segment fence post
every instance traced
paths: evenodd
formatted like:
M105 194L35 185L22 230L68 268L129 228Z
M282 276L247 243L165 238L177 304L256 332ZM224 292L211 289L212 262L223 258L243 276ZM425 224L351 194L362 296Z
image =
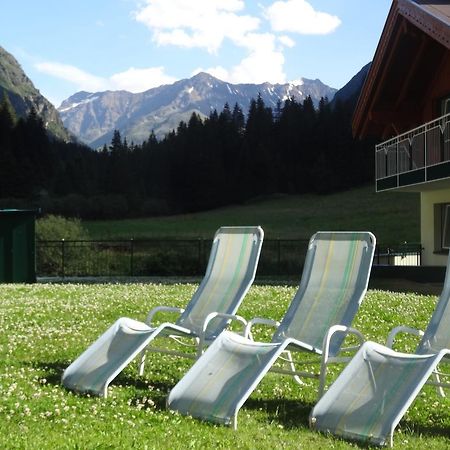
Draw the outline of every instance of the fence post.
M203 240L202 238L198 238L198 274L202 273L201 272L202 266L202 254L203 254L202 250L203 244Z
M130 276L132 277L134 274L134 240L132 237L130 240Z
M61 277L64 278L65 276L65 240L63 237L61 240Z
M282 272L281 265L281 243L279 237L277 240L277 258L278 274L282 275L281 274L281 270Z

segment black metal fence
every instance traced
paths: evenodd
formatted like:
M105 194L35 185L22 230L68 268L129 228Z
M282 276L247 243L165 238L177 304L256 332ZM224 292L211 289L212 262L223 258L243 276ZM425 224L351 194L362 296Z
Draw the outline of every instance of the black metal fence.
M131 277L146 276L199 276L204 274L212 241L203 239L170 239L132 240L120 240L38 241L36 245L36 255L37 277L112 277L127 276ZM258 275L267 276L300 276L303 266L308 244L308 240L282 239L275 240L265 239L258 268ZM377 245L374 264L385 265L420 265L421 253L421 244L403 244L399 246L381 247Z
M404 243L390 246L381 246L377 245L374 260L374 265L404 266L420 266L422 257L422 245L417 243Z

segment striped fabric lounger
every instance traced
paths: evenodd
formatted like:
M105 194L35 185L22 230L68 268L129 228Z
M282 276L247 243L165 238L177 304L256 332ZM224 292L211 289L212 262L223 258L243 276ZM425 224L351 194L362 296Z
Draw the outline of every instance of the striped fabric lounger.
M314 408L310 416L310 424L312 428L350 439L378 445L393 445L393 434L395 428L425 383L436 386L440 395L445 398L443 388L450 388L450 374L438 371L438 364L444 365L450 363L450 257L449 255L443 290L425 332L404 326L397 327L389 334L386 347L372 342L366 342ZM392 350L395 338L398 333L411 333L422 337L414 354L406 354Z
M223 424L237 426L237 415L240 408L265 374L270 370L297 376L320 377L319 396L324 386L327 363L349 360L338 357L345 335L353 332L363 341L361 334L349 327L366 292L375 246L375 238L370 232L318 232L311 238L300 285L281 324L261 319L250 321L245 337L226 331L222 333L173 389L168 397L168 407L181 413ZM321 357L321 368L320 375L295 370L291 350L311 352ZM263 323L279 325L270 343L255 342L248 337L251 323ZM275 369L273 364L280 356L287 356L289 370Z
M150 312L145 323L128 318L120 318L65 370L62 377L62 384L72 390L91 393L106 397L108 385L140 352L142 356L140 370L142 375L145 359L145 350L151 351L150 342L157 337L187 337L195 340L198 357L202 353L205 345L209 345L232 320L238 320L245 325L246 321L235 313L254 280L263 240L263 230L259 227L223 227L216 231L205 276L185 310L179 308L157 307ZM160 311L168 311L181 313L176 323L164 323L156 327L152 325L153 316ZM162 348L157 350L192 358L193 353L184 353Z
M397 352L383 345L368 341L361 348L313 409L310 415L310 427L316 430L333 434L351 440L357 440L369 444L382 446L388 444L393 447L393 431L421 389L443 358L450 354L450 350L442 350L438 353L426 355L414 355Z

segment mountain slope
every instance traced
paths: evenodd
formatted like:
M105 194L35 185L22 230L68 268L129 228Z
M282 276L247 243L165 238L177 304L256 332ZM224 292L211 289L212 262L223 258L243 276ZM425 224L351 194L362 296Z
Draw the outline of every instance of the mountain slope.
M70 140L69 135L62 122L56 109L35 87L31 81L26 75L15 58L0 46L0 102L5 92L8 97L18 116L24 117L34 108L39 116L42 118L47 129L52 135L64 140Z
M332 104L334 104L338 101L346 102L350 102L353 108L355 107L359 97L362 88L366 78L371 65L371 61L363 67L347 84L337 91L333 99Z
M316 104L322 97L332 98L336 90L325 85L318 80L303 79L301 84L295 86L291 84L234 84L223 82L206 73L200 73L191 78L178 81L170 85L165 85L136 94L124 91L111 91L95 93L79 92L64 101L58 109L65 126L82 141L96 148L110 142L113 131L117 129L131 142L139 143L148 138L152 129L159 138L177 126L181 120L188 121L193 111L205 117L214 109L221 111L227 101L231 108L237 102L246 113L251 99L256 99L259 93L267 106L275 108L278 102L294 96L299 102L310 95Z

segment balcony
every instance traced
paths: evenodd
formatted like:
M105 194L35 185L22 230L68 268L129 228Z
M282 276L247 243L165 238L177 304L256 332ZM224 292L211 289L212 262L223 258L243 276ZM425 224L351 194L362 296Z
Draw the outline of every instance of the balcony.
M450 114L446 114L432 121L377 145L375 151L376 179L376 188L377 192L391 189L408 187L412 190L414 186L439 180L450 178Z

